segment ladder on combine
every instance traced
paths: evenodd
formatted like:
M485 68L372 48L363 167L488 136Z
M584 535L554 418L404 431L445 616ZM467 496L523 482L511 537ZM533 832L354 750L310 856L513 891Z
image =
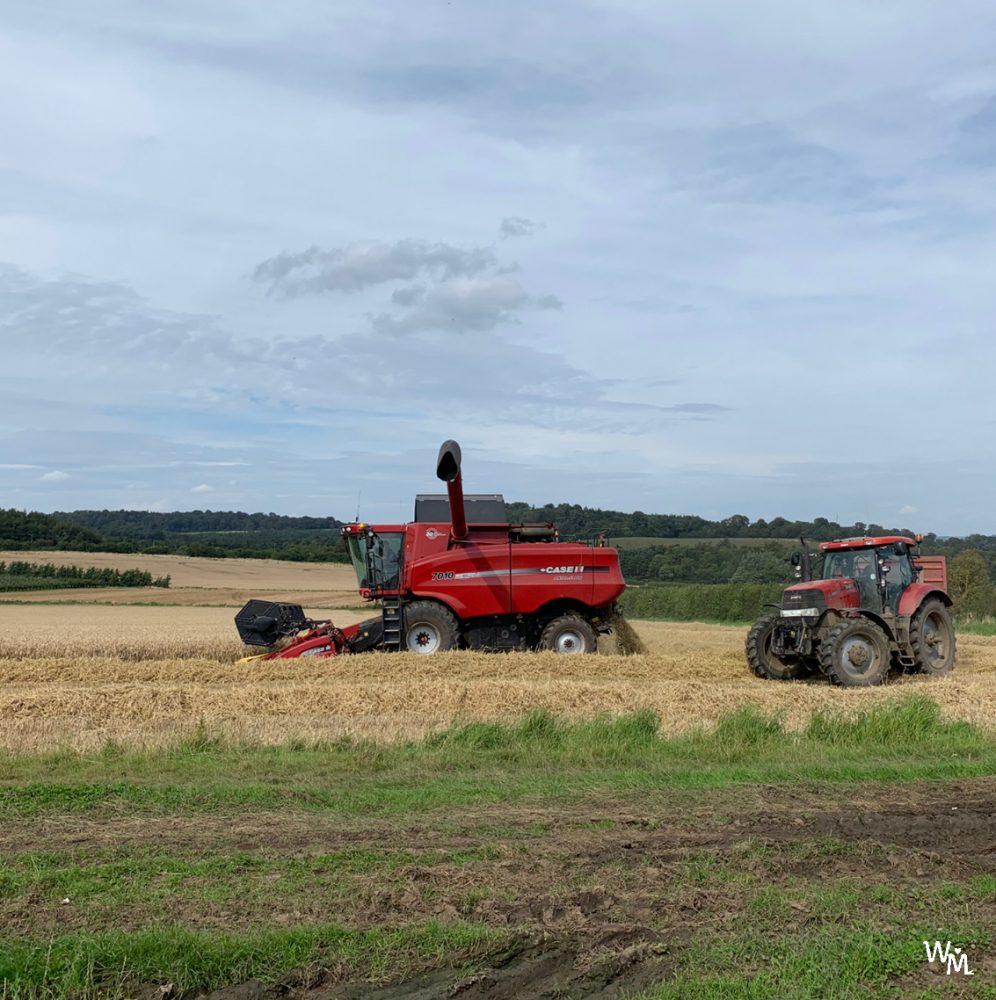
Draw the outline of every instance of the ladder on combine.
M382 599L383 643L382 648L386 651L399 651L401 647L402 611L399 598L394 597Z

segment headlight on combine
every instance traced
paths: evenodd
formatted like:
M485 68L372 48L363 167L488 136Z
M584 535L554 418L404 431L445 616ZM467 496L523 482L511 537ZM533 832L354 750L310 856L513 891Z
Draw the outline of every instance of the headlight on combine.
M821 612L815 608L792 608L781 610L782 617L817 617Z

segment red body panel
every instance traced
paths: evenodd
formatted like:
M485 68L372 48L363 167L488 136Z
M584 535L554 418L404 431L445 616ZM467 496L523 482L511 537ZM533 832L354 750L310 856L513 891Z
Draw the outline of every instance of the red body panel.
M906 543L911 548L917 544L913 538L898 536L880 536L845 539L820 543L820 550L825 551L868 548L877 546L890 545L900 542Z
M405 538L401 596L436 600L445 604L461 619L512 614L529 614L554 601L573 601L590 608L602 608L614 604L625 588L616 549L573 542L545 541L512 541L508 524L470 524L466 539L453 539L449 523L420 522L404 525ZM374 526L376 532L398 530L398 526Z
M921 582L930 585L935 589L947 592L947 579L946 556L928 556L918 555L913 559L915 567L921 570Z
M309 635L294 642L290 645L269 655L266 659L278 659L317 656L329 657L337 655L337 650L331 638L327 634L313 635Z
M341 629L321 627L313 629L301 634L289 645L265 656L264 659L274 659L308 657L332 657L349 650L343 644L343 640L353 639L359 632L363 624L355 624Z
M430 526L421 523L408 526L415 531L417 548L419 534L429 545L422 548L436 549L405 563L404 569L405 588L412 596L435 599L447 605L460 618L509 614L512 609L511 586L511 545L505 531L504 538L484 541L476 539L473 530L466 541L454 542L452 548L447 549L445 535L441 547L437 545L438 539L425 539L425 531L445 529L448 537L448 525Z
M898 611L899 616L912 616L929 595L942 593L937 585L926 583L913 583L904 590L899 600Z
M858 587L853 579L816 580L796 584L786 588L786 592L799 591L811 591L815 590L821 592L828 608L833 609L860 608L860 597Z

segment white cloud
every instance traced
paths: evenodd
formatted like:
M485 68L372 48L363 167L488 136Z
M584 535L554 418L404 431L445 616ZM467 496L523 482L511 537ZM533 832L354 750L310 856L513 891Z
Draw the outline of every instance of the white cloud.
M443 243L431 243L416 239L403 239L393 244L371 241L355 242L339 248L323 250L315 245L300 253L283 253L259 263L253 274L255 280L269 285L269 291L290 297L327 291L355 292L367 287L392 281L409 280L425 274L444 280L475 275L498 267L493 251L487 248L464 249Z
M190 492L196 494L204 494L213 492L213 487L207 484L202 483L191 488Z
M915 506L911 505L904 505L896 512L900 515L908 515L918 513L919 508Z
M40 477L42 481L49 482L62 482L67 480L70 478L69 474L59 470L53 470L45 473Z
M512 216L503 219L500 225L500 231L502 238L523 237L532 235L540 228L539 224L527 218Z

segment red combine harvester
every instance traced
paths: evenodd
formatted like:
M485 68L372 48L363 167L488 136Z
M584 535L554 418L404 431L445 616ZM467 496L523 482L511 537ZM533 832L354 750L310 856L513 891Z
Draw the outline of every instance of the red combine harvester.
M949 674L955 662L955 635L947 590L946 558L920 555L918 551L919 535L914 539L898 536L856 538L820 543L823 556L822 579L813 580L809 554L796 552L792 560L802 581L785 589L780 609L756 621L746 639L746 657L752 673L765 679L792 680L820 670L833 683L844 686L868 686L884 683L891 668L931 675Z
M502 496L464 496L461 477L461 453L458 443L449 440L440 447L436 476L447 484L447 495L421 495L416 498L414 522L400 525L347 524L341 529L363 599L381 601L381 615L345 628L307 618L300 606L250 600L234 619L244 644L270 646L291 637L293 643L263 657L332 656L374 650L428 653L459 648L488 650L539 649L568 654L595 653L597 635L625 626L615 603L625 588L615 548L559 540L558 528L551 523L508 524Z

